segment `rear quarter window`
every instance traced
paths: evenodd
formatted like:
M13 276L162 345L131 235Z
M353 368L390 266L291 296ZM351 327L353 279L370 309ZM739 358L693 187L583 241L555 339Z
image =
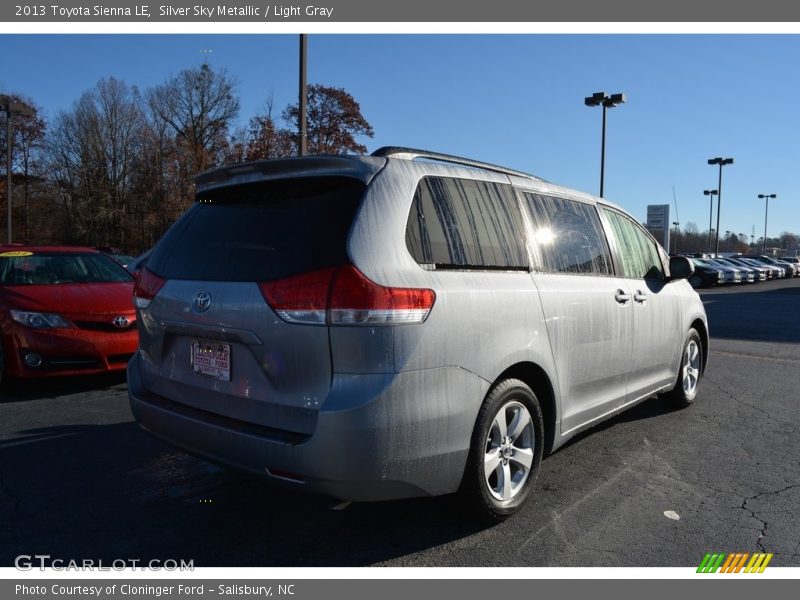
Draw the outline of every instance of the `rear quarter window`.
M439 177L425 177L420 182L415 193L407 224L406 245L413 258L421 265L444 269L528 269L528 259L524 244L522 221L518 203L510 186L474 180Z
M342 264L347 261L347 239L354 216L364 194L365 185L355 179L344 177L317 177L264 182L220 188L198 195L196 203L168 231L155 248L148 260L147 268L163 278L217 281L268 281Z

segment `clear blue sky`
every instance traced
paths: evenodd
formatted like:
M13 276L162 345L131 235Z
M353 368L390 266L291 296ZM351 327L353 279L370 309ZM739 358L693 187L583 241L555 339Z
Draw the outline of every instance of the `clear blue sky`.
M735 157L735 164L724 169L721 231L763 234L764 206L757 193L778 193L778 199L770 202L769 235L800 230L800 119L797 107L800 100L800 35L448 35L310 35L308 81L343 87L353 94L376 132L373 140L363 140L371 151L383 145L407 145L467 156L520 169L562 184L594 193L598 192L601 110L584 107L582 98L596 91L625 92L629 103L609 111L605 195L644 221L647 203L672 203L674 186L682 226L692 220L702 231L708 227L708 201L701 190L717 186L717 168L705 164L713 156ZM207 60L213 67L225 67L238 80L242 123L262 108L271 94L277 114L297 96L297 35L211 35L0 35L0 55L10 57L0 69L0 91L29 95L51 117L68 107L101 77L113 76L143 89L163 81L169 75Z

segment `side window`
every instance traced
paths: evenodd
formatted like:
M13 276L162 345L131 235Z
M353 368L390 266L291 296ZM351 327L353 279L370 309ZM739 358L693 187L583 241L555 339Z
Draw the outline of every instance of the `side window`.
M530 212L533 229L533 240L540 262L540 268L547 272L608 275L612 273L610 254L604 235L601 222L594 206L576 201L530 193L524 193L525 203Z
M524 245L519 207L510 186L472 180L436 177L426 177L420 181L414 197L406 228L406 244L411 254L418 263L439 268L470 269L528 269L528 260Z
M611 225L611 234L615 237L622 264L624 276L628 278L645 279L663 279L664 273L662 261L655 241L643 231L641 227L629 218L619 213L604 208L603 210Z

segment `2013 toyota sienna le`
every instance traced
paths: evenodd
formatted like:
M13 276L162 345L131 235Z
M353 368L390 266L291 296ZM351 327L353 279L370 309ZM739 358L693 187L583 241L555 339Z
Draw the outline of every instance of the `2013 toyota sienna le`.
M368 156L326 156L262 161L217 169L197 177L197 200L156 245L134 291L141 345L128 367L129 395L134 416L148 432L188 452L294 486L349 500L366 501L458 492L485 516L499 520L514 513L530 493L544 453L553 451L577 433L657 393L684 407L695 399L708 354L708 329L703 304L686 280L693 268L685 257L670 258L643 227L621 209L604 200L509 169L447 155L402 148L384 148Z

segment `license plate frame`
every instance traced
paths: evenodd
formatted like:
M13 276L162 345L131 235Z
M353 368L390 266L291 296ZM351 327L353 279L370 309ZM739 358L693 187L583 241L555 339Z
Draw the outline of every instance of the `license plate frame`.
M226 344L218 342L199 340L192 340L190 347L190 358L193 372L203 376L212 378L221 381L229 382L231 378L231 358L232 356L230 344Z

